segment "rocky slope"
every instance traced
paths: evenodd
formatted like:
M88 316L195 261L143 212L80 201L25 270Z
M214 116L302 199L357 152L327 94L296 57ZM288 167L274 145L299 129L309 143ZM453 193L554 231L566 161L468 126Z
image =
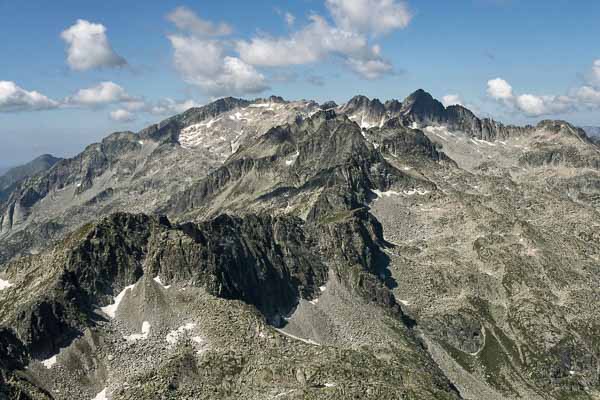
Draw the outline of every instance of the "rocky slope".
M5 199L15 187L17 183L27 178L44 172L49 169L61 159L47 154L38 157L26 164L4 170L0 169L0 199Z
M16 255L40 251L40 246L88 222L113 212L123 211L140 212L153 212L165 204L171 194L185 189L194 180L220 165L244 141L251 140L271 127L293 120L298 116L306 116L318 109L315 102L285 102L278 97L250 102L229 98L219 100L204 107L190 109L184 113L147 128L137 134L130 132L120 132L112 134L99 143L88 146L83 152L71 159L62 160L48 170L21 181L0 200L0 263Z
M288 102L276 97L252 101L225 98L200 109L193 109L139 132L115 133L73 159L61 161L49 170L21 182L1 204L0 319L0 375L9 397L69 399L234 398L583 399L596 399L600 388L600 318L598 214L600 149L580 130L563 121L543 121L536 126L514 127L479 118L461 106L445 107L421 89L402 101L382 102L359 96L344 105Z

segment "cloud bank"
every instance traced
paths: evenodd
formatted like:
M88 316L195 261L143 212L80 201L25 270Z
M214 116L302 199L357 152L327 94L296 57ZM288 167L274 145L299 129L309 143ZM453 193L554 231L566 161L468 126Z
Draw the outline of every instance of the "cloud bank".
M290 13L282 13L290 32L283 36L256 35L248 39L229 39L234 29L224 23L216 23L202 19L188 8L179 7L166 16L174 25L179 32L167 35L173 49L173 65L186 82L199 88L203 93L213 96L256 94L270 88L266 76L259 69L288 67L308 65L335 60L364 79L377 79L394 71L393 65L381 55L381 47L373 39L407 27L413 17L406 2L397 0L325 0L325 7L330 15L326 16L315 14L310 15L306 24L300 26L295 16Z
M550 115L561 114L583 110L595 110L600 109L600 60L595 60L590 70L586 75L586 80L583 85L569 90L567 94L561 95L539 95L527 93L521 94L515 94L511 85L505 80L501 78L493 79L487 82L487 93L489 97L500 102L505 106L514 111L519 112L529 117L538 117Z
M28 91L20 87L15 83L11 81L0 81L0 112L12 112L33 111L53 109L58 107L59 103L36 91Z

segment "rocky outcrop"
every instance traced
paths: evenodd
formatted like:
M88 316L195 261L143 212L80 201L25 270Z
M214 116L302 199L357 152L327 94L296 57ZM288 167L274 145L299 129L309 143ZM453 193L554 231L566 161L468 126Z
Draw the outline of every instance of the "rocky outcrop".
M11 329L0 327L0 399L38 400L48 400L53 399L51 395L37 384L33 378L28 374L25 371L29 362L29 353L27 349Z
M242 300L253 305L271 321L278 325L281 317L289 314L300 298L312 299L325 280L327 269L323 261L312 252L313 244L305 235L302 221L295 218L273 218L265 216L248 216L243 219L223 215L213 220L198 224L183 224L178 232L170 232L162 243L154 243L146 269L155 271L167 282L192 282L219 297Z
M52 287L40 297L31 298L15 311L13 320L6 320L13 325L33 356L44 358L56 353L79 335L98 318L95 308L112 303L115 296L127 286L136 283L143 275L160 276L164 284L187 283L202 288L220 298L241 300L257 308L268 320L277 325L291 312L301 298L310 300L316 297L330 270L353 292L366 301L379 304L394 313L402 315L400 308L384 282L386 263L381 248L384 244L381 225L365 209L307 224L298 218L250 215L242 219L225 215L197 224L187 223L174 227L164 218L154 218L143 215L115 214L95 225L86 227L53 251L66 254L58 260L65 264L52 266L57 275L47 277Z
M9 373L16 370L24 369L28 362L29 354L23 344L9 328L0 327L0 387L7 383L6 382Z

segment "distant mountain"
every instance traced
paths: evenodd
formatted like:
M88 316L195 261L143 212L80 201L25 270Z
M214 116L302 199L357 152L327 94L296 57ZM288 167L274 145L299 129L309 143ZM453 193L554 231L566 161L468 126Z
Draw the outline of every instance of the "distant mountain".
M0 167L0 178L3 175L13 167Z
M46 171L62 159L46 154L36 158L33 160L23 165L11 168L3 169L5 170L0 169L0 200L3 196L3 193L9 191L19 182L27 178Z
M600 137L600 127L598 126L585 126L581 128L591 137L596 137L596 138Z

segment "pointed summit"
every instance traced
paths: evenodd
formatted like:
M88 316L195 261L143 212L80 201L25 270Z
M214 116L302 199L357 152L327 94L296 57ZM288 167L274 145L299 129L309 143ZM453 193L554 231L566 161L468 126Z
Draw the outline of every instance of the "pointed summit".
M408 116L411 121L421 124L439 124L446 121L446 110L442 103L435 99L434 99L432 95L422 89L419 89L406 98L403 103L402 112L404 115Z

